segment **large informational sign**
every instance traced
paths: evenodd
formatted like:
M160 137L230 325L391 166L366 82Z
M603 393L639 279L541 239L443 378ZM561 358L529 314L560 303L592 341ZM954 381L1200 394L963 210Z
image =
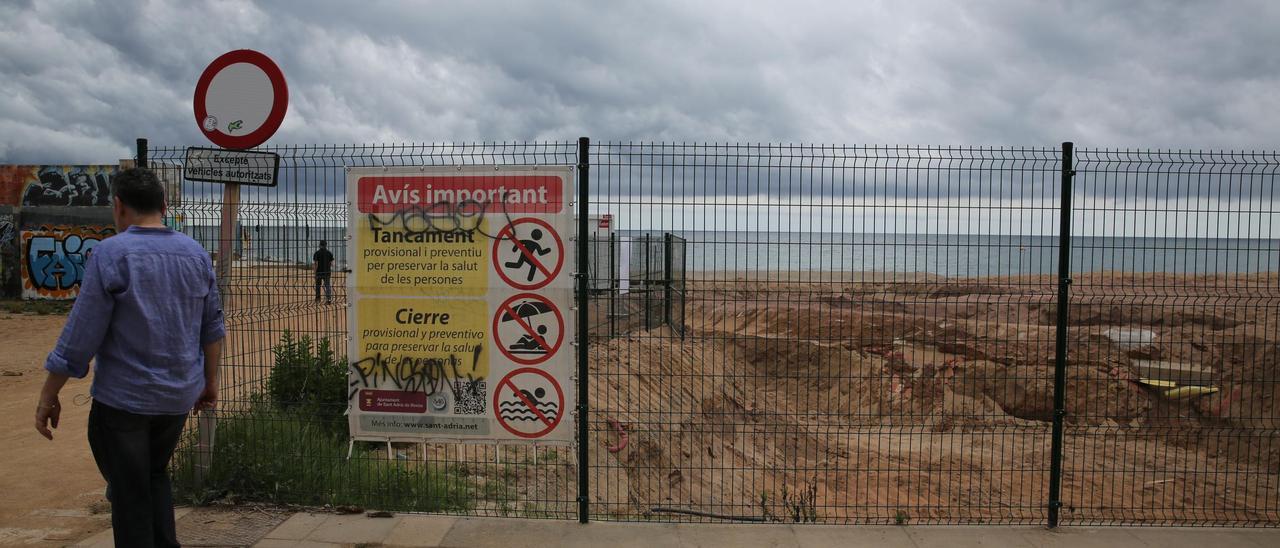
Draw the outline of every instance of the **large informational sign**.
M450 166L440 167L351 168L348 172L350 255L352 263L349 287L350 430L354 439L406 441L435 440L524 442L562 444L573 441L573 382L575 354L571 349L573 290L572 228L573 166Z

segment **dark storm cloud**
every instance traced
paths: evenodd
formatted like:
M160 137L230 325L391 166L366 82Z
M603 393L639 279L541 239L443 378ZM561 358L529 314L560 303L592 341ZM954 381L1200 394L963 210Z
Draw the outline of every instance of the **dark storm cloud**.
M955 3L831 3L573 2L549 3L369 2L354 9L350 2L8 2L0 10L0 162L101 163L129 155L134 137L146 136L155 144L202 144L190 110L192 87L204 65L226 50L252 47L274 56L290 80L291 111L273 143L569 140L587 134L595 140L781 143L935 143L1052 146L1069 139L1083 146L1274 149L1280 138L1280 37L1280 6L1264 1L1218 5L1172 2Z

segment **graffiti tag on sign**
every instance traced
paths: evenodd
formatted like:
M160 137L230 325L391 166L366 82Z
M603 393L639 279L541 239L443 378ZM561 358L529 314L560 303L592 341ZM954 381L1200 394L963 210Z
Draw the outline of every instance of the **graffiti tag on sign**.
M85 264L97 244L115 233L114 227L91 227L53 226L21 231L23 294L24 298L71 299L77 295L84 275Z

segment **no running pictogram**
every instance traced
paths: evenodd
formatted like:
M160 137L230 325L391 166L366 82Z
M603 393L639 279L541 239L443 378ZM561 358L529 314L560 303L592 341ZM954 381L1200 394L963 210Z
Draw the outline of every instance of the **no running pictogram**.
M548 222L535 218L522 218L514 220L500 231L495 239L491 255L495 272L508 284L518 289L535 290L545 286L558 276L564 264L565 250L561 237Z

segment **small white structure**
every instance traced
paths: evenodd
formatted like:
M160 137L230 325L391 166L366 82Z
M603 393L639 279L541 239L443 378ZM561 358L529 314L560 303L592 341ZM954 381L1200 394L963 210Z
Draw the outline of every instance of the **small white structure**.
M1103 332L1102 335L1119 347L1125 349L1138 348L1154 344L1157 335L1152 331L1143 329L1112 327Z
M611 214L589 215L588 222L589 254L588 261L590 280L590 289L594 291L609 291L616 283L620 293L627 293L629 282L629 239L615 233L617 219Z

